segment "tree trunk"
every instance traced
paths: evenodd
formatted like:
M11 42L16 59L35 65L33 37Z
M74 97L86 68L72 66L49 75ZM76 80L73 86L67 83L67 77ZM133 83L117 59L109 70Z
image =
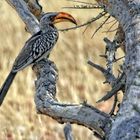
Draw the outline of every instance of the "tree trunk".
M125 39L126 53L124 69L126 77L125 92L124 96L123 101L121 104L120 109L112 124L111 130L107 136L107 139L112 140L134 140L140 138L140 109L140 1L138 0L120 0L122 1L114 0L110 0L110 4L111 4L108 8L108 10L119 22L122 26L123 30L125 33Z

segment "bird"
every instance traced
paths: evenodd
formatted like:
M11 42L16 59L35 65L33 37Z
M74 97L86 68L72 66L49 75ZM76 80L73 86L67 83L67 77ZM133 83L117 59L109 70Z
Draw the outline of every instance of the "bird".
M3 84L1 89L0 90L0 106L1 106L8 91L17 73L22 70L28 66L33 64L43 59L44 58L48 58L51 51L54 47L58 39L59 35L58 30L55 25L56 23L68 21L74 23L76 26L77 24L75 19L71 14L64 12L47 12L49 13L44 13L41 17L39 23L40 29L41 30L32 36L26 41L24 46L19 53L14 62L11 70L4 83Z

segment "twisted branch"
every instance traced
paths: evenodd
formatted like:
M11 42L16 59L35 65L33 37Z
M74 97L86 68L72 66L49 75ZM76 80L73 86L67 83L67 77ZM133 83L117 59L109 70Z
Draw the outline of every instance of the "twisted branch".
M56 96L56 84L58 76L57 70L56 67L52 61L48 60L42 60L35 64L33 68L37 76L37 81L35 82L36 90L35 98L36 108L38 113L47 115L53 118L59 122L60 123L65 123L67 122L74 123L85 126L92 130L96 130L98 134L100 134L103 138L106 125L107 123L111 122L109 115L108 115L91 106L86 103L80 104L67 104L59 103L55 96Z

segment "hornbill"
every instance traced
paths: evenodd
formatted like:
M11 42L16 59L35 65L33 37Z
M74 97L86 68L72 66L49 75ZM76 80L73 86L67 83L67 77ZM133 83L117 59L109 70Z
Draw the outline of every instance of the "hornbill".
M40 24L40 31L27 40L24 46L15 60L12 68L3 85L1 89L0 90L0 105L2 104L5 97L17 73L18 72L23 69L29 65L33 64L44 58L48 57L50 53L57 41L59 35L58 32L57 28L54 25L57 23L65 21L68 21L73 23L76 24L76 21L70 14L62 12L50 12L42 15L42 16L40 19L39 26Z

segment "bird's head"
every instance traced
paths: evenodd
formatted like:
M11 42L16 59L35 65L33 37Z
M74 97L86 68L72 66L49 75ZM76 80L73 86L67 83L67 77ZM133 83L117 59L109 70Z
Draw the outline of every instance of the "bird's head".
M63 12L51 12L43 14L40 20L40 24L43 25L49 24L53 24L53 25L57 23L64 22L71 22L75 24L77 24L76 21L73 16L67 13Z

